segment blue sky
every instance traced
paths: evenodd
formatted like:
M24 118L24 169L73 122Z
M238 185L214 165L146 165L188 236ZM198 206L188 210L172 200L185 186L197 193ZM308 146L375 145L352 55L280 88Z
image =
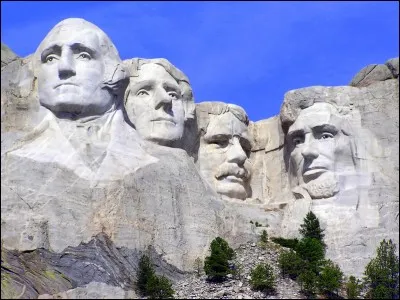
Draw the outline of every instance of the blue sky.
M242 106L247 112L252 122L278 115L285 92L293 89L316 85L334 86L347 85L355 74L367 64L383 63L390 58L399 57L399 5L398 1L354 2L216 2L123 2L116 1L94 2L51 2L31 1L7 2L1 1L1 40L20 56L26 56L34 52L41 41L52 27L65 18L74 17L83 18L97 25L108 34L118 49L122 59L137 57L153 58L165 57L186 74L191 81L196 102L209 101L221 101Z

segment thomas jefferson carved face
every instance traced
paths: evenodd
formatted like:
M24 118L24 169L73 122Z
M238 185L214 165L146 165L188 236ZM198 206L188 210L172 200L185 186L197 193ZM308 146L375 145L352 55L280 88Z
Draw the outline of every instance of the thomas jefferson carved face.
M201 174L216 191L218 193L225 197L245 200L249 195L250 164L248 159L251 149L251 145L247 130L247 125L238 119L235 115L230 112L226 112L220 115L215 115L209 114L209 122L206 133L201 137L197 161L199 168Z
M296 177L299 185L305 187L312 199L326 198L334 196L339 190L338 174L348 171L350 165L353 167L352 156L349 137L342 129L343 118L339 114L335 107L327 103L314 103L313 105L301 111L297 119L289 128L287 136L287 140L290 151L290 176Z
M125 102L125 106L128 117L135 126L137 131L145 139L163 145L170 145L181 139L184 131L185 114L181 88L176 80L160 65L153 63L142 64L137 77L131 77L129 88L130 89L128 97Z
M38 87L39 99L42 105L48 108L55 113L70 113L76 115L82 116L102 114L109 109L113 101L113 97L107 89L103 88L103 84L105 75L105 58L102 53L102 48L109 45L101 45L99 37L99 30L78 19L69 19L60 26L55 26L38 48L38 54L40 61L38 65Z

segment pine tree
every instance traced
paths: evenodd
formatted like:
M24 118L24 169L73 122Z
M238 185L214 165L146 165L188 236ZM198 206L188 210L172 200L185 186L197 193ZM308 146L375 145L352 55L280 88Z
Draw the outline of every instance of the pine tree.
M251 270L250 277L251 275L250 283L253 288L254 289L268 292L273 290L275 286L275 276L274 276L272 267L268 264L264 264L258 264L255 268Z
M343 273L338 265L333 263L331 260L327 260L324 264L319 274L318 279L318 287L320 292L329 296L334 293L338 294L338 290L341 286L343 281Z
M146 295L147 291L147 284L150 279L155 275L150 259L147 255L143 254L141 258L140 258L137 275L137 287L139 291L142 295Z
M359 295L360 297L361 288L362 288L360 280L355 278L354 276L350 276L348 281L346 284L346 290L347 298L350 299L358 299Z
M364 282L369 286L368 296L374 299L399 299L399 258L396 254L396 246L390 239L389 241L383 240L377 250L377 256L370 261L366 267L364 274L365 275Z
M260 240L261 242L266 243L268 242L268 234L266 230L263 230L261 235Z
M173 298L174 291L171 282L166 278L167 277L154 275L147 281L146 288L146 295L151 299L168 299Z
M299 229L300 234L302 234L304 238L313 238L319 240L324 247L325 247L325 243L323 241L324 236L323 231L320 227L319 221L315 214L311 211L310 210L304 219L304 223L300 225L301 229Z
M309 269L318 274L321 265L322 265L325 254L324 252L324 248L320 241L314 238L303 238L297 243L295 250L298 255L306 262L305 268Z
M235 257L235 251L230 247L226 241L219 237L216 237L211 243L210 247L211 255L205 258L204 269L205 272L208 276L209 280L214 281L222 281L228 274L233 273L229 266L229 261Z

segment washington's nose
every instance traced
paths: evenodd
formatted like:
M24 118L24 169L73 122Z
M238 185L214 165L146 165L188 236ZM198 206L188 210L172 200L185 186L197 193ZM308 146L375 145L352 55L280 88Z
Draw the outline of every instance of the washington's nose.
M305 145L301 152L302 156L306 159L314 159L318 157L319 155L319 153L317 147L312 143Z
M73 60L72 55L64 54L60 57L60 59L58 67L59 75L60 79L65 79L76 75L75 65Z
M172 100L169 94L162 88L159 88L155 94L155 100L154 98L155 108L156 110L161 108L162 106L167 111L171 110L172 104Z
M244 163L247 158L247 156L240 143L238 139L234 137L233 142L230 146L228 152L228 162L232 162L236 163L240 166L243 166Z

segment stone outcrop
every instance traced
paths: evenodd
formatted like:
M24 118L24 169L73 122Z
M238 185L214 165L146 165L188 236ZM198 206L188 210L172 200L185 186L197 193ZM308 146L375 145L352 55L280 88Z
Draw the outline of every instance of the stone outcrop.
M280 115L252 123L242 108L219 102L199 103L195 111L193 92L185 75L165 59L136 59L121 61L116 47L100 28L81 19L67 19L55 26L33 54L24 58L17 57L8 47L2 45L1 116L1 178L2 280L7 285L1 297L44 298L98 297L102 293L116 297L134 297L135 275L140 256L145 252L151 256L157 271L177 283L192 270L195 259L206 257L211 239L221 236L234 247L256 240L264 228L270 236L298 237L298 228L309 209L317 214L326 233L327 256L339 264L346 274L359 276L381 240L391 238L398 244L399 176L398 140L399 128L398 58L388 60L385 64L366 67L357 74L348 87L311 87L290 91L285 95ZM318 157L327 157L330 164L317 172L303 160L318 162ZM72 42L86 43L83 47L71 49ZM65 60L59 51L74 55ZM337 130L326 130L326 123ZM54 41L62 46L54 48ZM151 101L141 102L147 96Z

